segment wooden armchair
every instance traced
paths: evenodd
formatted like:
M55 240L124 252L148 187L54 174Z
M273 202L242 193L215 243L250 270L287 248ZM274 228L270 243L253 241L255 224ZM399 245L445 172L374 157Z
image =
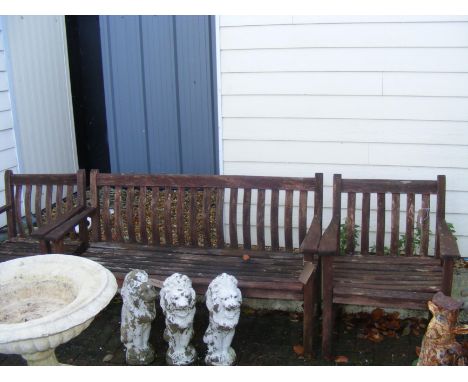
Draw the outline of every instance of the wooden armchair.
M63 239L64 235L60 237L56 234L57 230L63 231L64 223L77 218L87 210L85 189L86 185L85 171L80 169L77 173L65 174L15 174L8 169L5 173L5 182L6 204L0 207L0 213L6 212L7 218L8 240L0 245L0 254L7 256L22 255L37 253L63 252ZM87 231L84 220L80 220L74 225L81 224L79 236L82 246L86 246L88 242ZM71 226L66 233L70 232L75 226ZM49 239L48 235L52 235L53 239Z
M365 305L374 307L427 309L427 303L438 290L450 296L452 284L453 262L459 255L457 244L445 219L445 176L438 176L437 181L417 180L374 180L342 179L340 175L334 175L333 195L333 216L330 224L324 233L319 248L322 265L323 291L323 313L322 354L326 359L331 357L332 328L334 316L333 307L337 304ZM429 255L431 209L430 206L431 194L436 201L435 212L435 232L434 255ZM370 218L373 212L376 216L376 236L375 247L370 245ZM347 195L347 215L344 226L341 224L342 196ZM390 229L386 239L386 195L391 199L389 211L390 215ZM362 194L361 217L361 221L356 221L356 194ZM406 196L406 211L400 215L400 198L402 194ZM405 234L400 236L400 216L405 215ZM357 251L357 222L361 224L360 247ZM376 209L371 209L371 194L376 194ZM416 195L420 195L420 210L416 211ZM415 238L415 212L418 216ZM419 247L416 254L415 243ZM384 246L387 241L391 246Z

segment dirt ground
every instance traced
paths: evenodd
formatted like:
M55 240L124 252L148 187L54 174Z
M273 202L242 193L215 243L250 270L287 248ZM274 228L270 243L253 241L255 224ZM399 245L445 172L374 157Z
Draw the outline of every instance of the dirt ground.
M394 316L379 311L376 318L369 314L339 315L335 336L335 347L336 361L328 362L320 358L319 340L316 345L317 355L314 359L304 358L301 353L302 319L301 314L276 311L266 311L244 308L236 332L232 345L236 352L238 365L307 365L311 366L328 365L411 365L417 358L416 350L421 343L427 321L423 319L412 319L400 320ZM124 348L120 341L120 323L121 299L117 296L82 334L69 342L60 346L55 352L60 362L76 365L125 365L125 355ZM208 315L205 305L198 303L194 326L195 330L194 344L199 356L196 365L204 365L204 356L207 348L202 339L208 324ZM157 317L153 324L150 341L156 349L157 355L152 365L166 365L165 356L167 345L163 339L164 318L161 310L158 305ZM26 363L20 356L0 354L0 365L25 365Z

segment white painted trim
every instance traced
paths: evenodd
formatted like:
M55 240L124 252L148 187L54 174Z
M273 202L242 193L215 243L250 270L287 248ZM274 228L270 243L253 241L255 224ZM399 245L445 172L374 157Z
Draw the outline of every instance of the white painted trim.
M218 161L219 173L222 174L224 173L224 161L223 138L223 118L222 114L221 79L221 59L220 36L220 16L216 14L215 19L215 39L216 61L216 72L217 90L217 94L218 136Z
M78 156L77 151L75 130L74 117L72 98L71 82L70 75L70 68L68 58L68 48L67 41L65 20L65 16L60 16L63 27L61 30L62 31L63 51L64 69L65 67L66 76L65 74L66 81L68 108L69 131L72 144L74 166L76 171L78 170Z
M2 29L4 36L4 47L7 77L8 79L8 90L10 97L11 111L13 122L13 128L15 144L15 148L17 167L17 172L21 174L23 167L23 162L21 152L22 154L20 139L18 138L19 134L19 123L16 110L17 110L14 84L13 77L13 68L11 64L9 55L10 49L7 16L0 16L0 25Z

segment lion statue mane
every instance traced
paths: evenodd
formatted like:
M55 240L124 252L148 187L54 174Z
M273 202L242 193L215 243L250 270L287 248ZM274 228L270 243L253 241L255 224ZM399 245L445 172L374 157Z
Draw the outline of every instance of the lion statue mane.
M156 316L156 308L155 304L156 294L156 289L148 281L148 276L146 272L141 270L132 270L125 277L121 291L123 303L121 317L121 340L126 348L126 360L129 365L140 365L152 363L155 357L153 346L148 342L150 334L152 322Z
M206 331L203 339L209 348L204 362L208 365L231 365L234 363L236 356L234 349L230 346L235 332L235 328L238 322L240 314L240 308L242 301L242 295L237 286L238 282L233 276L223 273L215 278L210 284L206 293L206 304L209 311L209 325Z
M164 333L164 338L168 343L169 347L166 354L166 362L170 365L187 365L193 363L197 356L196 350L190 343L193 336L193 322L196 309L195 308L196 295L190 279L185 275L175 273L166 279L160 292L160 305L165 316L166 327Z

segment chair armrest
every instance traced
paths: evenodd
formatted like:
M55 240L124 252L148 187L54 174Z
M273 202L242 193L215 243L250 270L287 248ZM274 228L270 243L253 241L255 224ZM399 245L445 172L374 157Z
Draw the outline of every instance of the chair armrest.
M63 224L71 218L84 210L86 206L79 206L74 208L62 215L52 222L48 224L42 226L33 232L31 233L31 237L39 239L43 239L47 234L58 227Z
M87 207L77 214L71 217L53 230L47 233L44 238L49 241L56 241L60 240L77 225L81 222L92 216L95 213L96 209L95 207Z
M460 254L457 243L456 239L450 230L445 220L441 220L438 224L438 228L440 249L440 254L441 258L459 258Z
M326 256L335 255L339 254L339 247L337 238L338 238L340 226L339 228L339 221L333 218L330 224L325 231L320 242L318 253L321 256Z
M11 210L11 204L6 204L8 205L1 206L0 209L0 214L9 210L10 208Z
M319 245L322 235L321 228L318 218L314 217L311 225L305 237L300 246L300 252L310 254L317 254Z

